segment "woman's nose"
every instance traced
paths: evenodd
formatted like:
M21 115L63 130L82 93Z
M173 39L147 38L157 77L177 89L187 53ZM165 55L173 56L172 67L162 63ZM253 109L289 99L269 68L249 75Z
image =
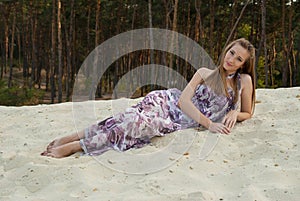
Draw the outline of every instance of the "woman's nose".
M233 61L233 56L230 56L228 59L228 60L231 64Z

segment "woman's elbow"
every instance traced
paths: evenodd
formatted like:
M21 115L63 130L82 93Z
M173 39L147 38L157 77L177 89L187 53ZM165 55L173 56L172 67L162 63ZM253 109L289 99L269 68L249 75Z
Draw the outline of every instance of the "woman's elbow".
M181 109L185 106L188 100L182 96L180 96L178 100L177 106Z
M181 97L178 99L177 106L181 109L182 104L183 106L182 99Z
M245 112L243 113L239 116L238 117L237 121L241 122L252 118L253 114L251 113Z

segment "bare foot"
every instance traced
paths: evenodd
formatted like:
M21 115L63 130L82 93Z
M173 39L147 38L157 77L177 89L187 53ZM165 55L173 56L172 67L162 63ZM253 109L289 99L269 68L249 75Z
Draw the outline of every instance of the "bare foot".
M47 150L49 150L63 145L74 141L72 140L71 140L70 136L65 136L67 137L63 137L58 139L53 140L47 147Z
M42 153L41 154L41 155L46 156L57 158L61 158L69 156L79 151L82 151L79 141L74 141L63 145L52 148Z

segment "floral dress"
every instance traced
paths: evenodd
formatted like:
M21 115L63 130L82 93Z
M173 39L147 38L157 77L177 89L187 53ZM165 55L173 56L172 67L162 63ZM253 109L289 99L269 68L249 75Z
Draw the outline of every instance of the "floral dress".
M140 103L125 110L125 112L117 114L104 120L85 129L85 138L80 140L80 144L85 153L89 155L98 155L103 153L108 150L112 149L120 151L124 151L133 148L138 148L150 143L150 139L156 136L163 136L167 134L178 130L200 126L199 124L183 113L177 105L181 92L179 89L173 88L166 90L161 90L153 91L146 95ZM233 104L233 90L229 89L229 97L218 95L206 85L198 85L192 100L194 104L203 114L214 122L219 121L231 110L236 109L237 104Z

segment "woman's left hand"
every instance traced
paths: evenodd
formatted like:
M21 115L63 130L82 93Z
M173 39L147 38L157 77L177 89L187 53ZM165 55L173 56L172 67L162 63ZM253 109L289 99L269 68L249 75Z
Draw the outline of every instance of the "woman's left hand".
M235 110L231 110L231 111L227 113L227 114L224 118L222 122L222 123L230 129L232 129L234 126L237 120L238 113L239 112Z

